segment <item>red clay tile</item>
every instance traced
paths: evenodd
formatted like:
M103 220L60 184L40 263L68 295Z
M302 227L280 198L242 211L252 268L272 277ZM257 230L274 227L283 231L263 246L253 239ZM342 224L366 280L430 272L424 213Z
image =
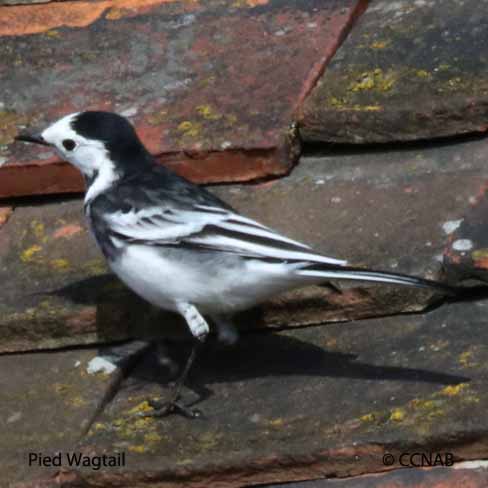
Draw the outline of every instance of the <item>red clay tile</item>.
M148 0L141 2L125 0L121 2L57 2L39 6L10 7L7 17L0 15L0 53L5 61L0 68L0 85L6 94L0 118L0 139L3 160L9 164L0 168L0 197L80 191L83 187L81 177L48 151L12 142L20 126L41 128L58 117L70 112L91 109L114 110L130 117L144 142L160 162L167 162L179 172L199 182L244 181L287 174L300 152L295 129L291 128L294 111L333 54L353 19L365 6L362 0L334 0L305 2L270 0L252 0L233 2L205 0L194 2ZM15 163L28 163L29 169L24 171Z

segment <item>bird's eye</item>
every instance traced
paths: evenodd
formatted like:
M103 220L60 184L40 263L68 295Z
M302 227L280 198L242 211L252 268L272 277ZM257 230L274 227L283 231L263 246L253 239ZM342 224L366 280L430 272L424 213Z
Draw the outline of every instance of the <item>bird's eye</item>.
M74 141L70 139L66 139L62 141L62 144L65 149L69 151L71 151L75 148L76 144L75 141Z

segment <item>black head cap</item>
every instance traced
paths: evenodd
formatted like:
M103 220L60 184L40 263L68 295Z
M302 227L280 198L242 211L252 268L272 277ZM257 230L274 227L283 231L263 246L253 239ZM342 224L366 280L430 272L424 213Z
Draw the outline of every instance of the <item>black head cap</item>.
M103 142L109 153L110 159L119 165L136 167L147 161L149 155L137 135L131 123L124 117L111 112L97 111L87 111L81 113L75 117L71 123L72 129L82 136L89 139L99 140Z

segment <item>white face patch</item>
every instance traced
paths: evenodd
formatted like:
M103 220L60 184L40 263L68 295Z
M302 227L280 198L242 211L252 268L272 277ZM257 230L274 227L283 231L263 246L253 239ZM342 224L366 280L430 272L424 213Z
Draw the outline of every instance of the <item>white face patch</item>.
M78 168L86 177L92 177L95 173L99 173L106 164L113 165L108 156L107 151L103 142L86 138L75 132L72 127L72 122L79 113L73 113L62 118L44 130L41 135L45 141L52 145L61 158L69 162Z

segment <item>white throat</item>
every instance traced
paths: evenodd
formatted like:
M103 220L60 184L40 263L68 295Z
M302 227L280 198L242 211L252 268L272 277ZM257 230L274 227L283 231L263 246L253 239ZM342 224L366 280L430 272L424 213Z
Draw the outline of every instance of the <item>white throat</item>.
M105 191L112 186L115 181L119 178L112 162L108 158L100 168L97 175L88 188L85 196L84 203L86 207L90 202L100 194Z

